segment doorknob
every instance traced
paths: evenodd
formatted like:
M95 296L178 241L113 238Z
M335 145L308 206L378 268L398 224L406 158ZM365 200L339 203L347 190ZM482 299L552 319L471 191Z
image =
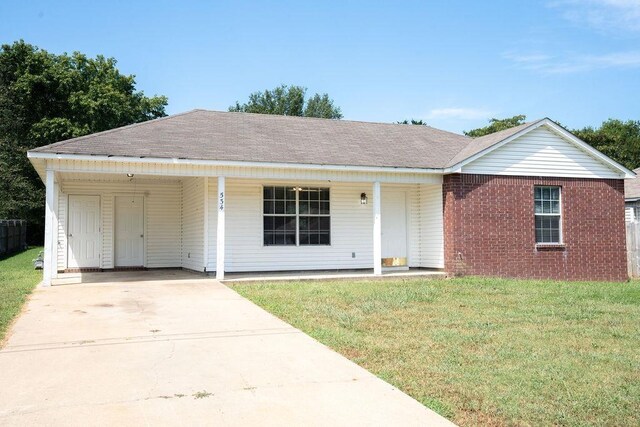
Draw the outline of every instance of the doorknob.
M141 234L140 237L143 238L144 236L145 235Z

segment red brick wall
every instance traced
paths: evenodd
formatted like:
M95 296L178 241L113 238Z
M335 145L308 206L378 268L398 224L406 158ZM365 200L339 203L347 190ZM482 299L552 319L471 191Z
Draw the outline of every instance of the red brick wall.
M624 211L624 180L493 176L488 175L453 174L444 177L443 185L445 270L450 273L492 276L573 280L605 280L620 281L627 280ZM564 246L543 248L535 244L533 185L561 185L563 238Z

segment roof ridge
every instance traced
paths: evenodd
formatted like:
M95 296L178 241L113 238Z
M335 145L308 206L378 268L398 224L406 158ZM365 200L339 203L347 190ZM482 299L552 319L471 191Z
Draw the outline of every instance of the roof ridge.
M41 148L60 147L70 143L75 142L92 137L113 133L147 124L155 123L166 120L206 110L200 109L194 109L184 112L175 114L135 123L114 128L98 132L88 134L68 139L32 149L31 151L37 151Z
M406 124L400 123L391 123L387 122L371 121L347 119L332 119L316 117L285 115L264 113L257 113L247 112L211 110L207 109L203 109L199 110L211 113L218 113L225 114L230 113L254 116L263 116L272 117L280 119L304 120L317 121L329 121L337 123L358 123L370 125L399 126L407 126ZM417 126L414 128L427 128L457 136L472 139L465 135L441 129L428 125L409 125L412 126Z

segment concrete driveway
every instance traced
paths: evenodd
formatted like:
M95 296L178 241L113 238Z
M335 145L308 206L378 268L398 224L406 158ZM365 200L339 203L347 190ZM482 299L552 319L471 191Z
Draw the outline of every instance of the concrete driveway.
M444 419L393 387L299 331L261 309L217 281L182 272L104 273L98 283L68 285L36 290L0 354L0 425L403 425L452 425Z

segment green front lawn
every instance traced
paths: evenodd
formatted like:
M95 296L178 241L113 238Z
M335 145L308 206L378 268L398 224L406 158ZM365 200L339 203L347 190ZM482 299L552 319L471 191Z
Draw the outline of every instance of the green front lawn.
M38 283L42 280L42 272L34 270L32 261L42 249L40 246L0 260L0 346L2 343L8 328L15 316L19 314L24 303L27 297Z
M640 425L640 282L622 283L578 283L471 278L448 280L426 280L422 279L377 281L293 282L235 285L236 291L359 364L459 425Z

